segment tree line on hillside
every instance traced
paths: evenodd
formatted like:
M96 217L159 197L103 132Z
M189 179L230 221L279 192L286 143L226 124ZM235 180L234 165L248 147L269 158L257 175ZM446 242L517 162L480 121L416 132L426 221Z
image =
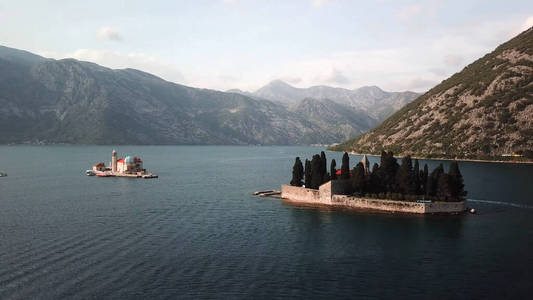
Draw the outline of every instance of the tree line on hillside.
M350 172L348 153L343 154L340 172L336 169L336 161L332 159L328 173L325 153L323 151L319 154L313 155L311 161L305 159L305 166L297 156L293 168L291 186L304 186L311 189L318 189L320 185L331 180L349 180L351 189L354 196L370 198L413 201L420 200L447 201L451 202L458 201L464 201L467 193L464 189L463 178L456 161L451 162L447 174L442 163L430 173L426 163L421 170L417 159L413 162L410 156L403 157L399 165L392 152L382 151L379 166L376 162L371 170L360 161Z

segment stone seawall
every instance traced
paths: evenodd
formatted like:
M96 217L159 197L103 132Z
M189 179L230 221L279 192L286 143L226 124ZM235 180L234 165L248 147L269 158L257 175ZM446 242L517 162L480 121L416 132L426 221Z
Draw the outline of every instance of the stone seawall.
M332 198L332 205L360 209L375 210L393 212L414 213L418 214L437 213L458 213L466 211L465 202L438 202L424 203L404 201L376 199L352 197L341 195L334 195Z
M423 203L403 201L363 198L361 198L338 194L339 193L345 193L347 182L338 180L328 182L320 186L319 190L283 185L281 189L281 198L289 201L304 204L314 204L366 210L422 214L435 213L458 213L466 211L465 202L439 202Z
M283 198L296 202L302 203L317 204L331 204L329 203L321 203L320 198L319 191L317 190L300 187L290 186L286 185L282 185L281 190L282 199Z

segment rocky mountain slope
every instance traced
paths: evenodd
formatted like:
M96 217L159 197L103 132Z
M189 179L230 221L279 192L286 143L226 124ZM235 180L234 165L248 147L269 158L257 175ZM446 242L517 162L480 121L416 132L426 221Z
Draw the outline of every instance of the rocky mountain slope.
M257 90L253 95L262 98L283 103L287 105L294 105L306 98L328 99L340 104L346 105L363 112L380 122L419 96L419 94L410 91L404 92L386 92L375 86L362 87L354 90L324 86L315 86L307 88L296 88L280 80L274 80L265 86Z
M428 157L493 158L506 154L533 150L533 28L530 28L452 76L397 112L376 128L359 137L332 148L334 150L346 150L361 153L378 153L383 149L389 149L400 155L411 154Z
M0 144L17 143L38 143L127 144L277 144L282 145L324 143L334 143L368 130L377 123L365 115L351 115L333 105L310 101L299 108L289 109L283 105L262 99L256 99L243 95L189 87L172 83L147 73L132 69L114 70L91 63L69 59L56 60L48 59L23 51L0 46ZM314 104L323 106L332 106L326 118L321 118Z
M289 108L294 113L318 126L325 131L335 135L335 136L352 137L358 136L376 126L379 122L365 113L345 105L340 104L328 99L305 98L296 105Z

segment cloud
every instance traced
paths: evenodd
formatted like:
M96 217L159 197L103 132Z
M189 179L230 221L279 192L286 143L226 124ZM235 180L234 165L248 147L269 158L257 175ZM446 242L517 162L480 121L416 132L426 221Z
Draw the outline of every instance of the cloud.
M401 21L408 21L417 16L421 13L423 9L422 5L418 4L413 4L400 8L396 13L396 17Z
M122 41L122 37L117 30L114 29L109 27L102 27L98 30L96 35L98 39L102 40L115 41Z
M351 81L344 73L339 70L335 68L332 68L329 72L320 78L319 77L319 81L322 81L330 84L339 85L345 85L351 82Z
M441 68L429 68L427 71L437 76L444 76L448 74L448 73L445 69Z
M533 16L529 16L524 22L522 25L522 26L521 30L524 31L532 27L533 27Z
M446 55L443 59L444 63L451 66L460 66L463 61L463 57L462 57L458 55Z
M136 68L159 76L167 80L197 87L225 90L236 88L243 90L255 90L272 80L278 78L298 87L305 87L317 85L328 85L352 89L363 86L376 85L386 90L393 91L412 90L418 92L425 91L448 77L495 48L507 40L512 32L523 28L533 20L533 16L524 19L511 18L503 19L469 20L456 26L449 26L431 34L414 35L410 33L403 37L410 43L398 44L385 44L381 47L366 47L362 49L355 48L344 51L335 51L315 53L310 52L293 58L266 58L263 64L257 64L258 55L240 52L235 55L206 56L199 60L182 61L179 66L171 60L180 58L167 58L157 57L141 52L123 52L88 49L79 49L71 53L39 53L56 58L73 57L82 60L87 60L112 68ZM425 11L418 16L425 18Z
M319 8L329 3L336 1L337 0L312 0L311 4L312 4L313 7L318 8Z
M424 90L428 90L438 84L438 82L436 81L423 79L421 78L414 78L409 81L404 87L408 90L418 90L416 91Z
M302 80L302 78L301 77L291 76L287 76L285 77L281 77L280 80L281 80L288 83L293 84L297 84L301 82Z
M510 37L513 37L530 28L533 27L533 16L528 16L519 27L510 34Z

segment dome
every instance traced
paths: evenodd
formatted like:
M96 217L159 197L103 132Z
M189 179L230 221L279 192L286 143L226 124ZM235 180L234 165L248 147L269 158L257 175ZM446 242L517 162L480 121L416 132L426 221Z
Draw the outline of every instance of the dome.
M125 161L127 163L134 163L134 161L133 157L130 156L126 156Z

